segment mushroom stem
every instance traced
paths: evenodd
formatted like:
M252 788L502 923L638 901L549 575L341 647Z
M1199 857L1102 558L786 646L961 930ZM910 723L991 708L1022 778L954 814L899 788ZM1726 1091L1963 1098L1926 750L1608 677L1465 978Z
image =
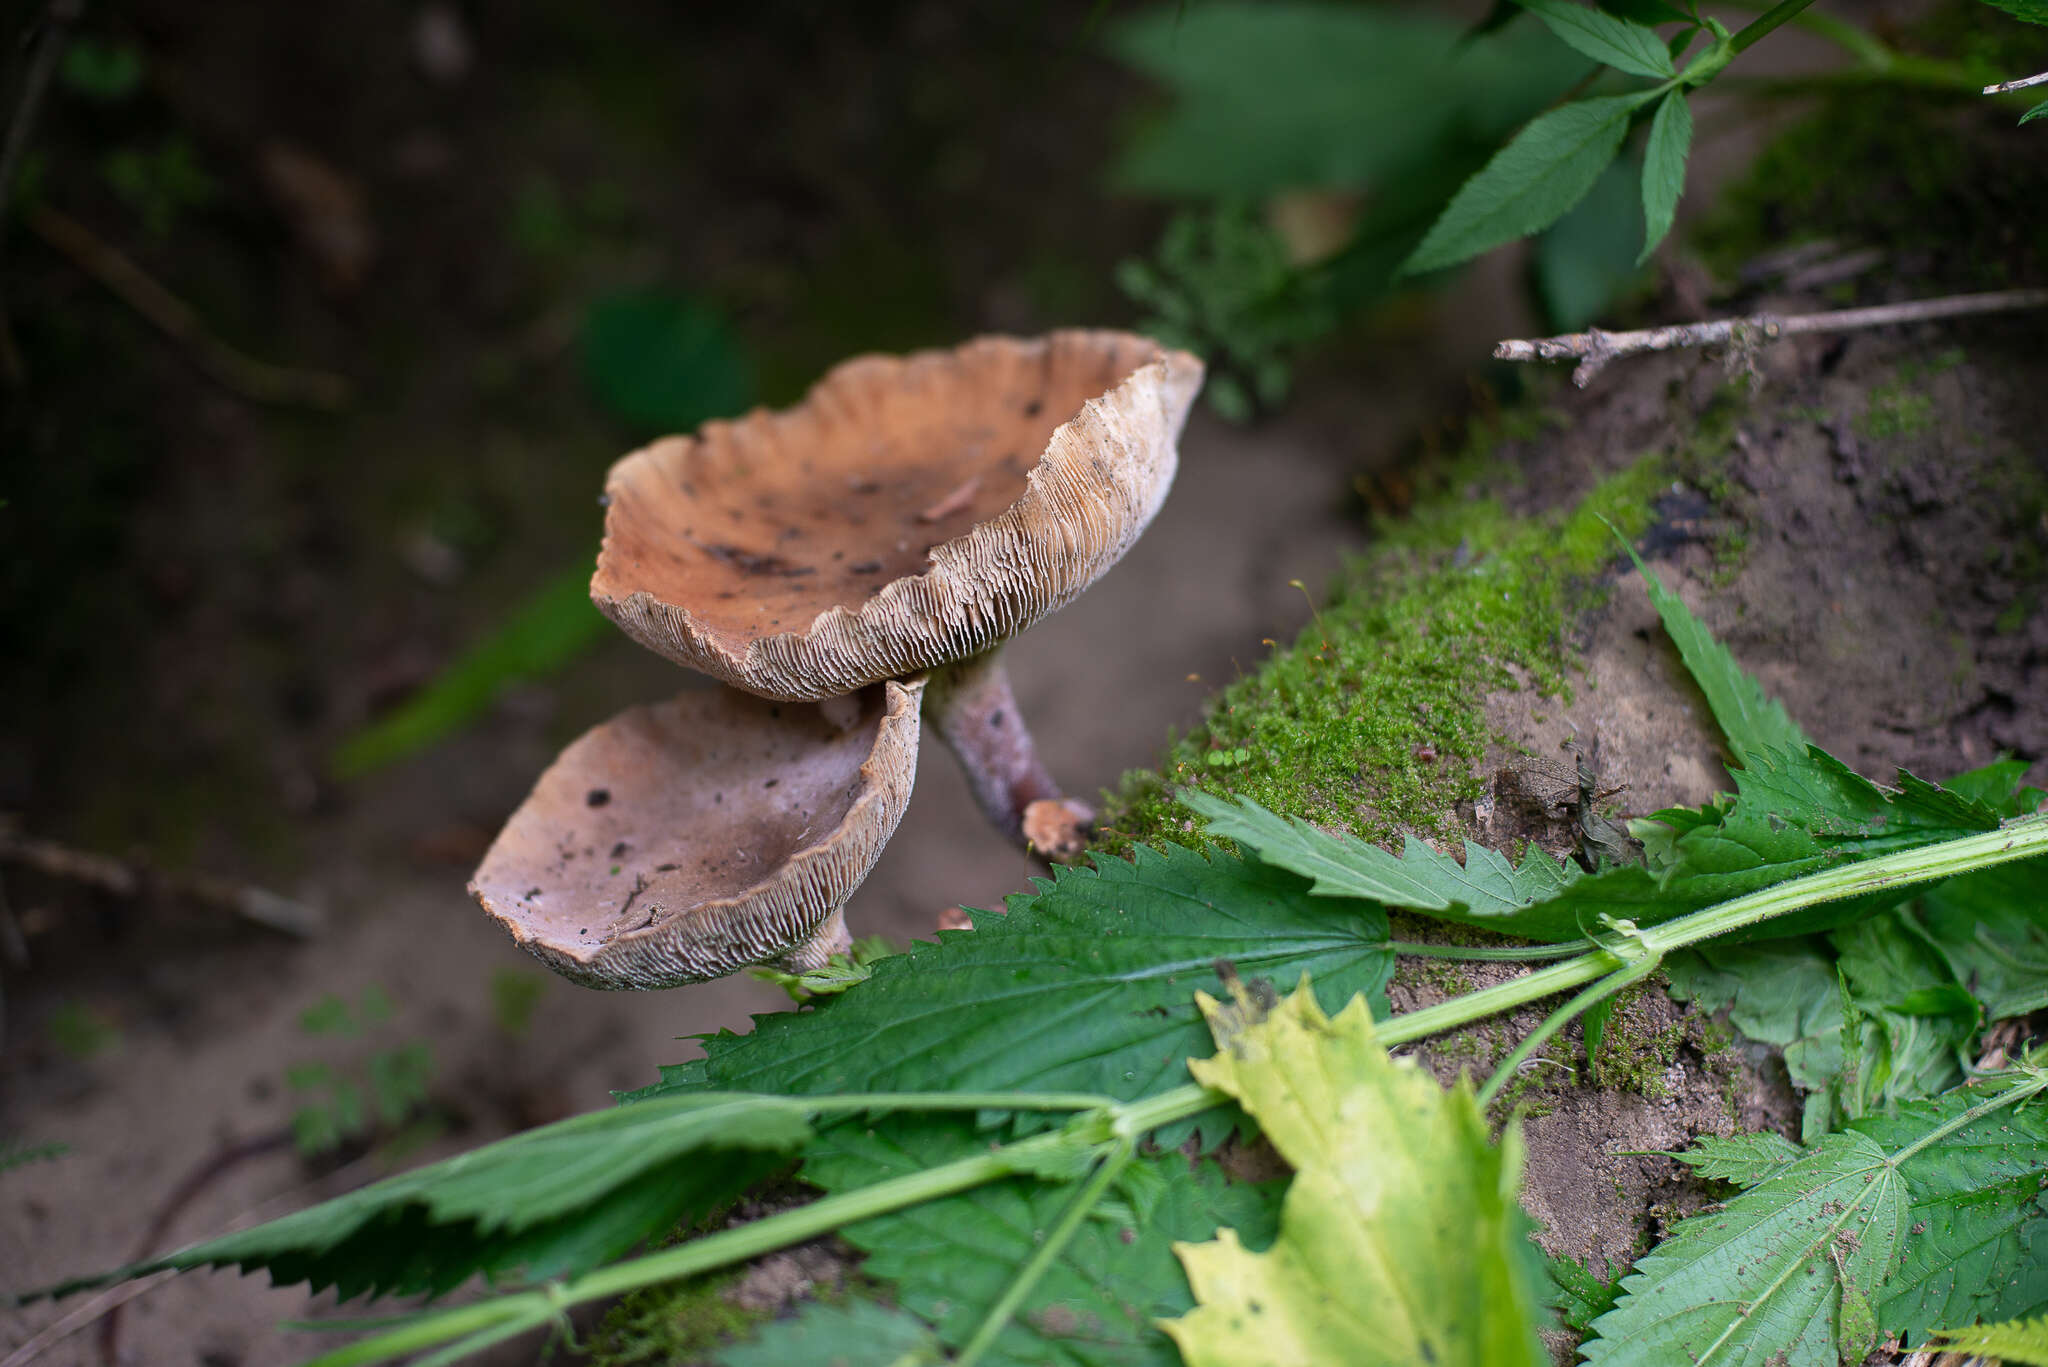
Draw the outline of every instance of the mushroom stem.
M1064 861L1080 854L1093 810L1063 795L1038 756L1036 746L1018 707L998 648L932 670L925 694L924 715L959 761L987 820L1011 838L1022 841L1047 858Z

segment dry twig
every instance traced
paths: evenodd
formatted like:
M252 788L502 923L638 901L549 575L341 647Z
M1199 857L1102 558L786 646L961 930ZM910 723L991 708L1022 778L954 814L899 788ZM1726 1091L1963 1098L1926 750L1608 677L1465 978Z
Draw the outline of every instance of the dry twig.
M2048 72L2042 72L2031 76L1985 86L1982 93L1986 95L2002 94L2048 83Z
M318 908L289 899L265 889L203 874L165 874L138 860L125 860L23 835L0 823L0 862L30 868L51 877L85 885L125 898L137 897L155 887L209 906L222 908L245 920L300 938L310 938L324 929L325 918Z
M1891 305L1786 316L1764 313L1745 317L1624 332L1608 332L1598 329L1540 339L1510 339L1497 344L1493 356L1512 361L1579 360L1572 379L1582 389L1610 362L1621 357L1680 348L1727 345L1746 349L1793 334L1839 331L1925 321L1949 317L2048 307L2048 289L2037 288L1945 297Z
M330 411L345 406L349 395L348 380L328 372L281 367L250 356L211 334L192 308L141 269L132 258L99 238L82 224L48 205L35 205L23 215L30 229L170 338L191 350L199 366L221 384L254 402L301 405Z

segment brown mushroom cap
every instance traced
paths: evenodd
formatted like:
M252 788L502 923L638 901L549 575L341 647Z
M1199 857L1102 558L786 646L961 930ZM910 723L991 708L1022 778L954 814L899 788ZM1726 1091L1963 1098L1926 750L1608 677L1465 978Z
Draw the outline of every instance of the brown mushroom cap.
M819 966L845 939L839 909L869 872L908 804L915 771L922 681L887 684L823 704L771 703L723 688L688 691L667 702L632 708L581 736L547 770L489 850L469 891L523 946L567 977L594 987L646 989L702 981L752 964L773 963L798 971Z
M1130 548L1162 503L1177 467L1176 441L1203 374L1199 360L1136 335L1104 331L1063 331L1042 339L982 338L952 351L854 359L833 369L796 408L706 424L696 437L671 437L624 458L609 472L605 538L590 592L597 605L635 639L671 659L766 698L822 698L966 657L1007 639L1076 596Z

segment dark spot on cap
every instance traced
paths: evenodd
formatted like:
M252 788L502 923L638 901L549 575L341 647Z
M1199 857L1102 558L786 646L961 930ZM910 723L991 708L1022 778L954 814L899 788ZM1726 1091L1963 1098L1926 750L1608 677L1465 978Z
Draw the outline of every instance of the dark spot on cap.
M586 794L586 802L589 807L598 808L607 805L611 799L611 794L607 788L593 788Z
M717 804L722 803L722 792L716 792L714 795L714 803Z
M1028 417L1036 417L1043 411L1043 400L1034 398L1024 406L1024 414Z
M990 715L990 725L998 727L1002 725L1004 720L1004 710L998 709Z
M878 573L882 568L881 562L876 560L870 560L853 564L848 567L848 573L859 575Z
M538 885L527 890L523 895L524 899L532 899L542 895L543 889Z
M778 785L780 779L775 779L771 778L764 783L764 788L772 788Z
M628 841L620 840L610 850L609 857L615 859L622 857L628 848Z

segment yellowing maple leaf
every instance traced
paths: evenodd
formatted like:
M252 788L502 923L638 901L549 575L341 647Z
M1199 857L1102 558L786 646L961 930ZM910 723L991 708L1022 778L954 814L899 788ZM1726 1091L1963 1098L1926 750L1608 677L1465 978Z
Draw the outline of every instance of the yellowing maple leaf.
M1319 1363L1504 1367L1545 1362L1533 1330L1539 1315L1523 1270L1527 1255L1516 1197L1522 1160L1520 1132L1511 1124L1498 1147L1489 1142L1483 1114L1464 1085L1448 1093L1412 1062L1393 1060L1376 1041L1370 1012L1360 997L1331 1020L1305 985L1264 1019L1234 1032L1216 1058L1190 1061L1197 1080L1233 1095L1297 1172L1285 1200L1279 1234L1269 1250L1250 1252L1228 1228L1212 1243L1175 1245L1199 1304L1188 1315L1161 1323L1191 1367ZM1212 1026L1233 1026L1232 1009L1200 997Z

